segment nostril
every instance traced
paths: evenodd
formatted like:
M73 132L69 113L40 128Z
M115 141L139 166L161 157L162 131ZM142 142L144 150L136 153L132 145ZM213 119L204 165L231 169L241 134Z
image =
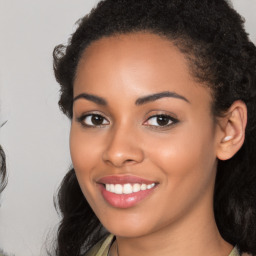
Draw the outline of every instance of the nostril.
M124 165L126 163L127 164L136 162L137 161L130 159L128 159L124 161Z
M118 145L116 140L115 142L117 143L113 143L103 151L102 156L102 160L106 163L111 164L117 167L121 167L126 164L127 165L131 165L143 161L144 156L143 151L138 147L134 147L136 146L131 147L130 145L128 146L124 143L120 144L119 142Z

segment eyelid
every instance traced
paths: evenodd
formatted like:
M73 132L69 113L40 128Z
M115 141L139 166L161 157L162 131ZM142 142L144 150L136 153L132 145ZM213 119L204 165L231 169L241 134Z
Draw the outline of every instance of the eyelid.
M97 111L98 112L93 112L89 111L91 112L83 113L77 117L75 118L77 122L81 124L83 127L90 128L99 128L104 127L109 124L110 124L110 121L105 116L105 115ZM89 125L84 122L85 118L89 117L90 116L100 116L104 119L107 120L108 123L107 124L97 125Z
M151 127L155 129L165 129L170 127L174 125L179 122L179 121L176 116L175 114L175 118L174 116L173 118L174 114L163 112L158 112L154 114L152 114L145 119L147 120L142 123L146 126ZM168 118L171 122L170 124L164 125L163 126L159 125L154 125L146 124L150 119L159 117L162 116L163 116Z
M163 117L161 116L166 117L171 121L172 121L173 124L176 120L176 119L168 115L158 114L160 115L156 115L149 117L146 121L146 122L151 119L159 117Z
M179 122L176 115L172 113L164 111L160 111L154 110L156 111L151 111L146 115L148 116L144 122L142 124L149 127L149 128L158 129L166 129L174 125ZM98 111L89 111L79 115L79 116L74 119L84 127L89 128L100 128L105 127L110 124L109 118L106 117L105 114L102 113ZM89 125L84 122L85 118L89 116L94 116L92 115L101 116L106 122L107 120L107 124L95 125ZM151 119L156 118L161 116L163 116L168 118L171 122L170 124L162 125L157 125L147 124L147 122Z

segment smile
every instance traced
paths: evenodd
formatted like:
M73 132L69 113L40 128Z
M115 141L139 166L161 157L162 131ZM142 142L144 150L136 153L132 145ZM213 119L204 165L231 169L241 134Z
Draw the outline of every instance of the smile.
M143 200L149 197L155 190L158 184L157 182L152 181L135 176L126 175L124 176L106 176L97 181L102 195L104 199L107 203L113 207L118 208L127 208L135 206Z
M153 188L156 184L154 183L148 185L146 184L138 184L140 183L132 184L128 183L126 184L105 184L105 186L106 190L112 193L117 194L130 194L139 192L145 190Z

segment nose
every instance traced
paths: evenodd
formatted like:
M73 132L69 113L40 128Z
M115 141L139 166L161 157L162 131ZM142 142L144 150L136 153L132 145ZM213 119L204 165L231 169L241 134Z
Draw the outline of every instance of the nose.
M122 167L126 165L130 165L142 162L144 158L144 154L139 142L140 140L137 134L126 128L117 128L112 130L108 137L108 142L102 156L103 157L103 161L116 167Z

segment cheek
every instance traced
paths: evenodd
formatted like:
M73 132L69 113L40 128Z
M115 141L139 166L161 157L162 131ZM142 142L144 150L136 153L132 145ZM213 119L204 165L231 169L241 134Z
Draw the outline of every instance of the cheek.
M93 181L93 171L98 159L98 155L96 151L97 147L92 147L90 139L90 135L89 138L77 124L72 124L70 132L70 149L71 157L74 169L80 186L83 193L87 200L93 208L94 203L93 203L95 195L95 184Z
M92 144L92 136L86 135L78 124L72 124L70 134L70 152L73 165L78 181L85 197L90 201L90 195L93 193L94 189L93 175L93 171L95 167L95 163L97 163L99 158L97 151L100 149Z
M173 185L175 180L177 186L184 186L188 185L187 182L195 183L195 184L207 179L207 177L212 176L212 171L215 164L216 157L215 155L214 146L213 131L209 127L203 131L196 126L185 126L176 131L175 130L171 133L161 138L152 138L151 143L154 147L148 145L144 148L148 148L148 157L154 164L160 168L167 177L171 179Z
M88 159L91 159L88 157L88 153L86 141L85 141L83 136L78 132L76 131L77 129L72 125L70 133L70 152L73 165L76 172L77 173L78 173L85 168L83 167L89 164Z
M207 198L210 203L211 201L215 179L216 163L213 144L209 140L210 132L205 132L195 133L189 129L189 132L184 132L170 135L165 138L150 140L154 145L154 147L145 146L148 148L147 155L153 165L157 167L158 170L161 170L161 179L164 195L158 201L160 202L158 211L160 215L166 212L172 212L171 217L180 216L186 213L198 202Z
M91 169L93 169L94 165L99 159L99 152L101 149L100 143L97 143L99 140L92 134L85 133L77 124L72 124L70 134L70 152L73 165L76 172L77 173L83 173L89 175Z

